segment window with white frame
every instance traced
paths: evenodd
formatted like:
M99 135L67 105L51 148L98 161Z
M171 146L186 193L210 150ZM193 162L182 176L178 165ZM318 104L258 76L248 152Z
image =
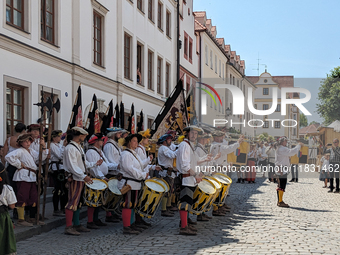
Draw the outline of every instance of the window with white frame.
M208 60L209 62L208 58L209 60L208 53L208 47L209 46L205 45L205 63L208 67L209 63Z
M210 67L213 71L213 54L211 49L210 52Z

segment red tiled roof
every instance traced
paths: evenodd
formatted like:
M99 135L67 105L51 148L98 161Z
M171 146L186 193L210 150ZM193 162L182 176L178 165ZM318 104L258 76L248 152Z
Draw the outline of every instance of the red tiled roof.
M310 125L306 127L304 127L300 129L299 130L299 134L301 135L305 135L309 133L313 133L317 132L317 128L321 125L319 123L315 123L315 124Z
M254 84L258 82L259 80L259 76L246 76L248 80L249 80Z
M224 38L216 38L217 42L222 46L224 46Z
M206 16L206 12L204 11L198 11L193 13L196 15L194 16L199 17L205 17Z
M203 31L207 29L206 27L201 24L201 23L196 20L195 21L195 31Z

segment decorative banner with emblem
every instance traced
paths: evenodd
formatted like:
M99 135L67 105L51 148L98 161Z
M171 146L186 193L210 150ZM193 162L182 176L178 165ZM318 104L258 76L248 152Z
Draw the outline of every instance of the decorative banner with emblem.
M185 100L182 80L180 80L160 111L158 115L152 125L151 129L152 139L157 139L161 136L165 134L169 130L175 130L178 134L182 134L184 129L188 124L188 118Z

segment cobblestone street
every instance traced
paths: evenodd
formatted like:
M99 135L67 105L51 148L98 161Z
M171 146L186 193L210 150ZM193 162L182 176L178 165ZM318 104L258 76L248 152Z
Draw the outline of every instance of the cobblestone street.
M18 254L156 254L308 254L339 254L340 228L339 214L340 208L339 194L327 194L328 189L322 188L323 184L317 178L299 179L299 183L289 183L283 200L289 204L290 208L277 208L276 184L268 183L262 178L257 178L255 184L247 184L233 183L230 192L227 202L232 208L231 212L224 217L215 217L208 222L199 222L197 226L198 230L198 236L184 236L178 235L179 216L177 212L174 218L168 218L160 217L160 211L152 221L154 226L137 236L126 236L122 234L122 223L111 224L99 230L93 230L78 237L63 235L64 227L60 227L49 232L17 243ZM84 220L81 224L87 224Z

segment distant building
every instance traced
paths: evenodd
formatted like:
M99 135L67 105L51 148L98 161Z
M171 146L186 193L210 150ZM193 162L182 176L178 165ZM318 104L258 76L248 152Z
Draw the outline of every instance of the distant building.
M258 127L256 131L257 134L266 133L275 137L286 136L290 139L294 140L299 137L299 112L298 108L294 105L287 105L286 111L286 115L281 115L281 87L294 87L294 76L273 76L266 71L259 76L246 76L257 88L254 94L254 108L260 110L267 110L271 108L272 104L273 88L277 88L278 98L278 103L274 113L270 114L270 116L266 115L262 116L255 116L254 119L259 119L264 122L262 127ZM291 93L286 96L292 98L299 98L299 95L296 93ZM289 119L296 121L297 126L293 127L284 127L287 126L292 126L295 124L291 121L283 121ZM258 125L263 124L259 121Z

